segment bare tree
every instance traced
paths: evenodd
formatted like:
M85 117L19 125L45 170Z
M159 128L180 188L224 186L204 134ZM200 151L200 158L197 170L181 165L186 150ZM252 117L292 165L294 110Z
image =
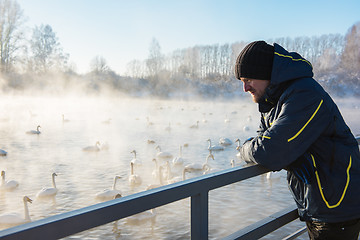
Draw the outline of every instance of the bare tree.
M159 42L154 38L153 38L150 45L149 52L149 56L147 60L146 59L146 63L148 70L150 76L155 76L162 70L163 66L163 56L161 52L161 48Z
M106 59L103 57L98 55L93 58L90 63L90 68L92 72L99 73L104 73L108 71L109 69Z
M16 60L16 56L15 53L22 47L21 42L23 39L23 32L21 27L25 20L23 16L23 12L17 2L13 0L0 0L0 72L8 72Z
M64 53L58 40L50 25L41 25L40 27L36 26L33 30L33 34L30 43L31 43L32 59L30 60L32 68L35 72L44 73L50 70L55 70L62 69L67 63L68 59L68 55Z
M348 32L346 36L345 45L344 51L343 52L341 62L342 60L342 67L345 69L357 72L359 72L360 62L360 22L357 22L359 23L353 25Z

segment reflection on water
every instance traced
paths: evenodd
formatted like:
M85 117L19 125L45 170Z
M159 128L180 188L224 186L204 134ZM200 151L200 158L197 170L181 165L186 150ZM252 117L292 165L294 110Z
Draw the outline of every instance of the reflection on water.
M6 172L6 179L18 181L19 186L11 191L0 191L0 213L17 212L24 216L22 199L25 195L34 200L28 205L31 219L36 220L97 203L96 194L106 189L115 189L124 196L145 190L149 184L159 184L159 180L152 177L155 167L154 159L168 171L164 160L157 156L156 146L160 146L161 151L170 153L175 157L181 156L185 165L192 163L203 164L208 156L208 139L218 146L221 137L229 138L233 144L224 147L223 151L213 151L214 159L209 159L208 163L212 168L221 169L230 168L232 158L237 166L244 164L236 158L237 153L235 139L242 141L256 133L259 115L255 105L247 99L224 102L218 101L180 101L117 99L81 98L3 97L0 102L0 148L8 152L7 156L0 156L0 168ZM286 185L285 172L273 173L270 179L261 176L209 192L209 233L211 239L217 239L228 235L236 230L255 222L293 203L292 199ZM124 219L80 233L68 238L121 239L188 239L190 235L190 211L189 198L138 215L129 219ZM40 200L35 196L43 187L52 187L51 173L56 173L56 196L51 200ZM141 165L134 164L133 174L138 175L143 182L139 185L131 186L128 181L131 174L130 162L134 157L134 149L136 153L136 160L141 161ZM171 176L182 176L182 168L169 164ZM264 239L284 237L291 231L285 228ZM200 176L201 172L186 172L186 178ZM41 134L25 134L31 130L35 130L39 125ZM296 221L291 230L304 225ZM97 151L83 151L89 145ZM114 176L120 176L114 188Z

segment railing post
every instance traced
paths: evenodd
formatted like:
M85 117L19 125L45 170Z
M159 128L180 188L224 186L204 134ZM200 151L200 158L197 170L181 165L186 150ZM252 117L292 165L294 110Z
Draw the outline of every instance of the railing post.
M191 197L191 239L195 240L199 239L204 240L202 239L207 240L208 238L208 191L203 191L196 195L192 196Z

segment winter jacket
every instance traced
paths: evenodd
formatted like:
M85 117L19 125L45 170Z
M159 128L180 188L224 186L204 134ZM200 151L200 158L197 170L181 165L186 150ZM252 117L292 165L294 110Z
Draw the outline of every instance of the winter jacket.
M261 122L257 137L245 143L241 150L241 155L244 160L261 164L271 170L276 171L287 169L287 177L289 188L292 193L298 208L300 219L305 221L338 222L360 218L360 157L358 144L342 116L337 106L326 92L313 78L312 65L297 53L287 51L278 44L274 44L274 59L270 84L267 88L263 97L259 102L259 110L261 114Z

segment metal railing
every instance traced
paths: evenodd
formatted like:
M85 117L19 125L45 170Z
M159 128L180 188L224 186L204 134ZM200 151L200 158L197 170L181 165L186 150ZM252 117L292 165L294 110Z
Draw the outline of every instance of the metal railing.
M212 190L253 177L263 174L270 171L259 165L254 165L249 167L236 167L190 179L180 182L163 186L158 188L130 195L57 215L10 228L0 231L0 239L58 239L68 236L127 217L151 209L158 207L187 198L191 197L191 239L208 239L208 218L209 212L208 205L209 199L208 192ZM262 220L228 236L226 239L252 239L261 237L298 218L295 207L291 207Z

